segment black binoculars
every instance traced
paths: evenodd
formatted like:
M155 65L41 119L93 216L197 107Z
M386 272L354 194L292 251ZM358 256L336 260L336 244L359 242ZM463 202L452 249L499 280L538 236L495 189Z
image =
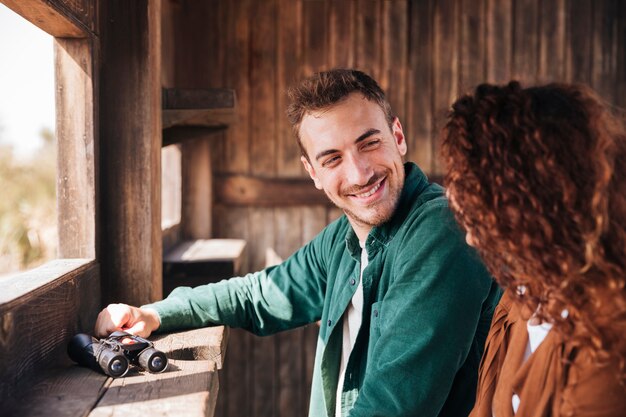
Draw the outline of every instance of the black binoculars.
M162 372L167 368L168 360L164 353L154 348L152 342L137 336L125 332L117 331L103 339L98 339L86 334L78 334L72 337L67 348L69 357L76 363L115 378L122 377L127 373L131 364L152 373Z

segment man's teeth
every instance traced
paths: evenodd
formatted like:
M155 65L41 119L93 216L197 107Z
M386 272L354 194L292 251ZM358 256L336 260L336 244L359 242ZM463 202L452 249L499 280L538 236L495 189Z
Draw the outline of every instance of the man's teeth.
M366 198L372 195L380 188L381 184L382 183L379 183L369 191L364 193L358 194L356 194L357 197L362 198Z

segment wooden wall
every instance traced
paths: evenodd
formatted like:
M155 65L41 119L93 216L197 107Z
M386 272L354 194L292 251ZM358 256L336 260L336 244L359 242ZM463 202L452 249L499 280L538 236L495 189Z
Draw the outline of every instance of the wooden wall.
M416 162L429 174L442 174L435 139L448 106L456 96L482 81L502 83L515 78L527 84L551 81L578 81L590 84L611 103L626 107L626 3L619 0L417 0L333 0L246 0L191 2L164 0L164 65L170 81L178 88L234 88L238 98L238 122L226 132L210 139L213 171L223 176L242 175L254 179L302 179L302 186L310 186L299 161L299 152L284 114L286 106L285 89L290 83L314 72L335 67L357 67L372 74L385 90L404 127L409 147L408 159ZM231 335L218 405L220 415L279 416L306 415L316 328L312 327L265 339L234 331ZM317 233L329 221L340 214L326 205L292 205L285 196L274 205L247 203L225 204L217 198L213 213L213 236L243 238L248 242L247 270L257 270L265 264L266 251L271 248L284 258Z

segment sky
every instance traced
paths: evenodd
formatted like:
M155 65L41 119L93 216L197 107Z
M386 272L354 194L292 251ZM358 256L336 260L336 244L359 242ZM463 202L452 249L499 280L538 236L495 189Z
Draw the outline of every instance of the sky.
M54 131L55 123L53 42L53 38L0 3L0 144L12 144L16 158L26 158L42 145L40 132L44 127Z

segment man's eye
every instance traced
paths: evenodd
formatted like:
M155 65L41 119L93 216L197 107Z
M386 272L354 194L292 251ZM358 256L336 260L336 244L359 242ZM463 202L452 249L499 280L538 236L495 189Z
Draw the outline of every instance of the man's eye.
M339 156L334 156L325 160L322 164L323 167L331 167L335 165L339 162L340 158Z
M380 143L380 140L376 139L377 140L372 140L365 143L363 147L364 148L372 148L376 146Z

